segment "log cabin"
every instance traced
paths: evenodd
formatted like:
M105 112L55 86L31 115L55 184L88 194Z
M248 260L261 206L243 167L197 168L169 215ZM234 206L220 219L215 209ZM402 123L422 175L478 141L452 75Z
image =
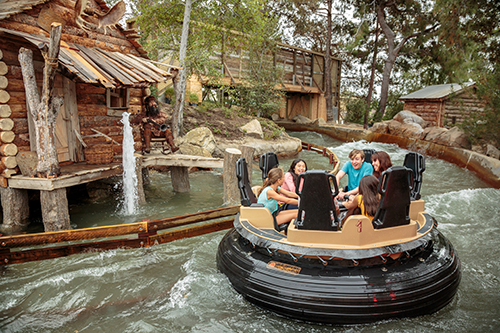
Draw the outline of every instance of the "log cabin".
M399 99L404 102L403 110L412 112L420 116L432 126L443 127L452 127L462 123L469 113L481 113L484 109L484 103L478 99L475 92L477 88L473 82L467 82L462 84L446 84L429 86L404 96Z
M121 0L110 9L103 0L1 0L0 5L0 190L2 198L3 223L0 227L0 233L21 231L26 228L28 214L23 207L27 206L27 189L41 190L41 199L44 193L60 193L51 200L58 206L55 213L51 207L41 208L46 231L70 228L66 195L66 187L111 176L121 172L118 163L112 163L113 155L121 154L122 131L121 116L123 112L137 113L142 111L144 97L149 94L149 86L164 82L171 75L167 69L161 69L153 64L137 40L141 36L134 30L125 30L118 23L125 11L125 3ZM39 178L28 175L30 156L36 149L33 120L29 108L19 56L21 48L31 50L37 86L41 88L43 80L43 69L46 64L42 51L49 43L51 25L55 22L62 25L59 54L53 63L56 68L53 93L63 98L63 103L57 114L54 133L57 150L57 158L62 170L61 176L54 179ZM99 144L105 145L107 164L95 165L102 162L89 150L86 155L85 146L95 146ZM134 141L140 145L140 133L136 131Z

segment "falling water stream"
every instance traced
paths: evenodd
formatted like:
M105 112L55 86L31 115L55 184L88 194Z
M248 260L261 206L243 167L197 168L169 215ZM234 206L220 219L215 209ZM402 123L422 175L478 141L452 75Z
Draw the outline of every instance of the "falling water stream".
M143 249L121 249L8 266L0 269L0 332L273 332L498 332L500 328L500 263L499 211L500 190L490 188L469 171L435 158L427 157L421 194L426 203L426 210L437 219L441 231L455 247L462 262L462 280L457 294L450 304L436 313L420 317L386 321L368 325L337 327L299 322L281 317L253 305L233 290L226 277L217 270L215 259L218 244L226 231L210 234ZM173 193L169 174L150 172L151 183L145 189L147 203L130 216L124 216L116 212L117 198L74 204L70 209L72 225L77 228L139 221L143 218L153 219L195 212L222 206L222 169L190 173L191 192L187 193ZM406 151L394 145L362 142L343 143L316 133L289 133L305 141L330 147L344 163L353 148L371 148L388 151L395 165L402 165ZM318 153L303 151L298 155L307 161L309 169L329 169L328 161ZM254 184L261 182L261 174L257 167L252 174ZM292 159L280 160L281 167L287 171Z
M133 135L129 120L130 113L126 112L123 112L122 120L123 126L122 160L123 168L123 175L122 179L123 185L123 215L132 215L136 212L136 208L138 199L137 190L138 179L135 171L136 165L136 159L134 155L134 150L135 152Z

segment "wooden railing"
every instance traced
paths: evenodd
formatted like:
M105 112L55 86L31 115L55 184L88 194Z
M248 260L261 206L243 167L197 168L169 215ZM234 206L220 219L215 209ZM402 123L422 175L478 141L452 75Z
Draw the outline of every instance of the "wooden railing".
M232 228L234 216L239 210L239 206L230 206L196 213L156 220L145 220L135 223L70 230L23 235L7 236L0 237L0 265L4 265L56 258L81 253L123 248L132 248L149 247L155 245L167 243L175 240L197 236L217 231ZM230 215L230 219L219 220ZM172 231L168 229L178 228ZM178 227L189 226L184 228Z
M302 148L310 151L314 151L323 155L329 158L329 162L333 167L331 172L335 174L337 174L338 171L340 167L340 162L338 158L335 153L328 148L319 145L303 142L302 143Z

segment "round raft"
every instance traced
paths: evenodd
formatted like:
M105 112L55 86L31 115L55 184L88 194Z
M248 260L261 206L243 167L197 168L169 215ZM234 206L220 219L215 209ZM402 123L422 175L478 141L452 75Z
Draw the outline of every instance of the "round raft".
M438 230L432 217L424 211L424 201L420 199L411 200L413 177L411 170L404 167L393 167L384 173L379 188L381 203L373 221L361 215L350 216L341 227L337 217L333 199L338 190L334 176L324 171L309 171L300 175L304 182L300 195L299 214L286 230L280 232L273 217L267 209L256 204L242 207L234 222L234 228L227 233L220 243L217 254L218 269L225 274L235 289L251 302L282 315L305 321L338 324L352 324L367 323L391 318L417 316L435 312L449 303L457 291L461 276L459 259L451 244Z

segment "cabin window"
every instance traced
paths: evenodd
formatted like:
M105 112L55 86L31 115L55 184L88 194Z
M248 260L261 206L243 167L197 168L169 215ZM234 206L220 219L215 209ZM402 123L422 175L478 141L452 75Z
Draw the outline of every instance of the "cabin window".
M107 107L111 109L127 109L129 106L129 89L125 88L118 88L114 89L107 89L106 102L107 100Z

